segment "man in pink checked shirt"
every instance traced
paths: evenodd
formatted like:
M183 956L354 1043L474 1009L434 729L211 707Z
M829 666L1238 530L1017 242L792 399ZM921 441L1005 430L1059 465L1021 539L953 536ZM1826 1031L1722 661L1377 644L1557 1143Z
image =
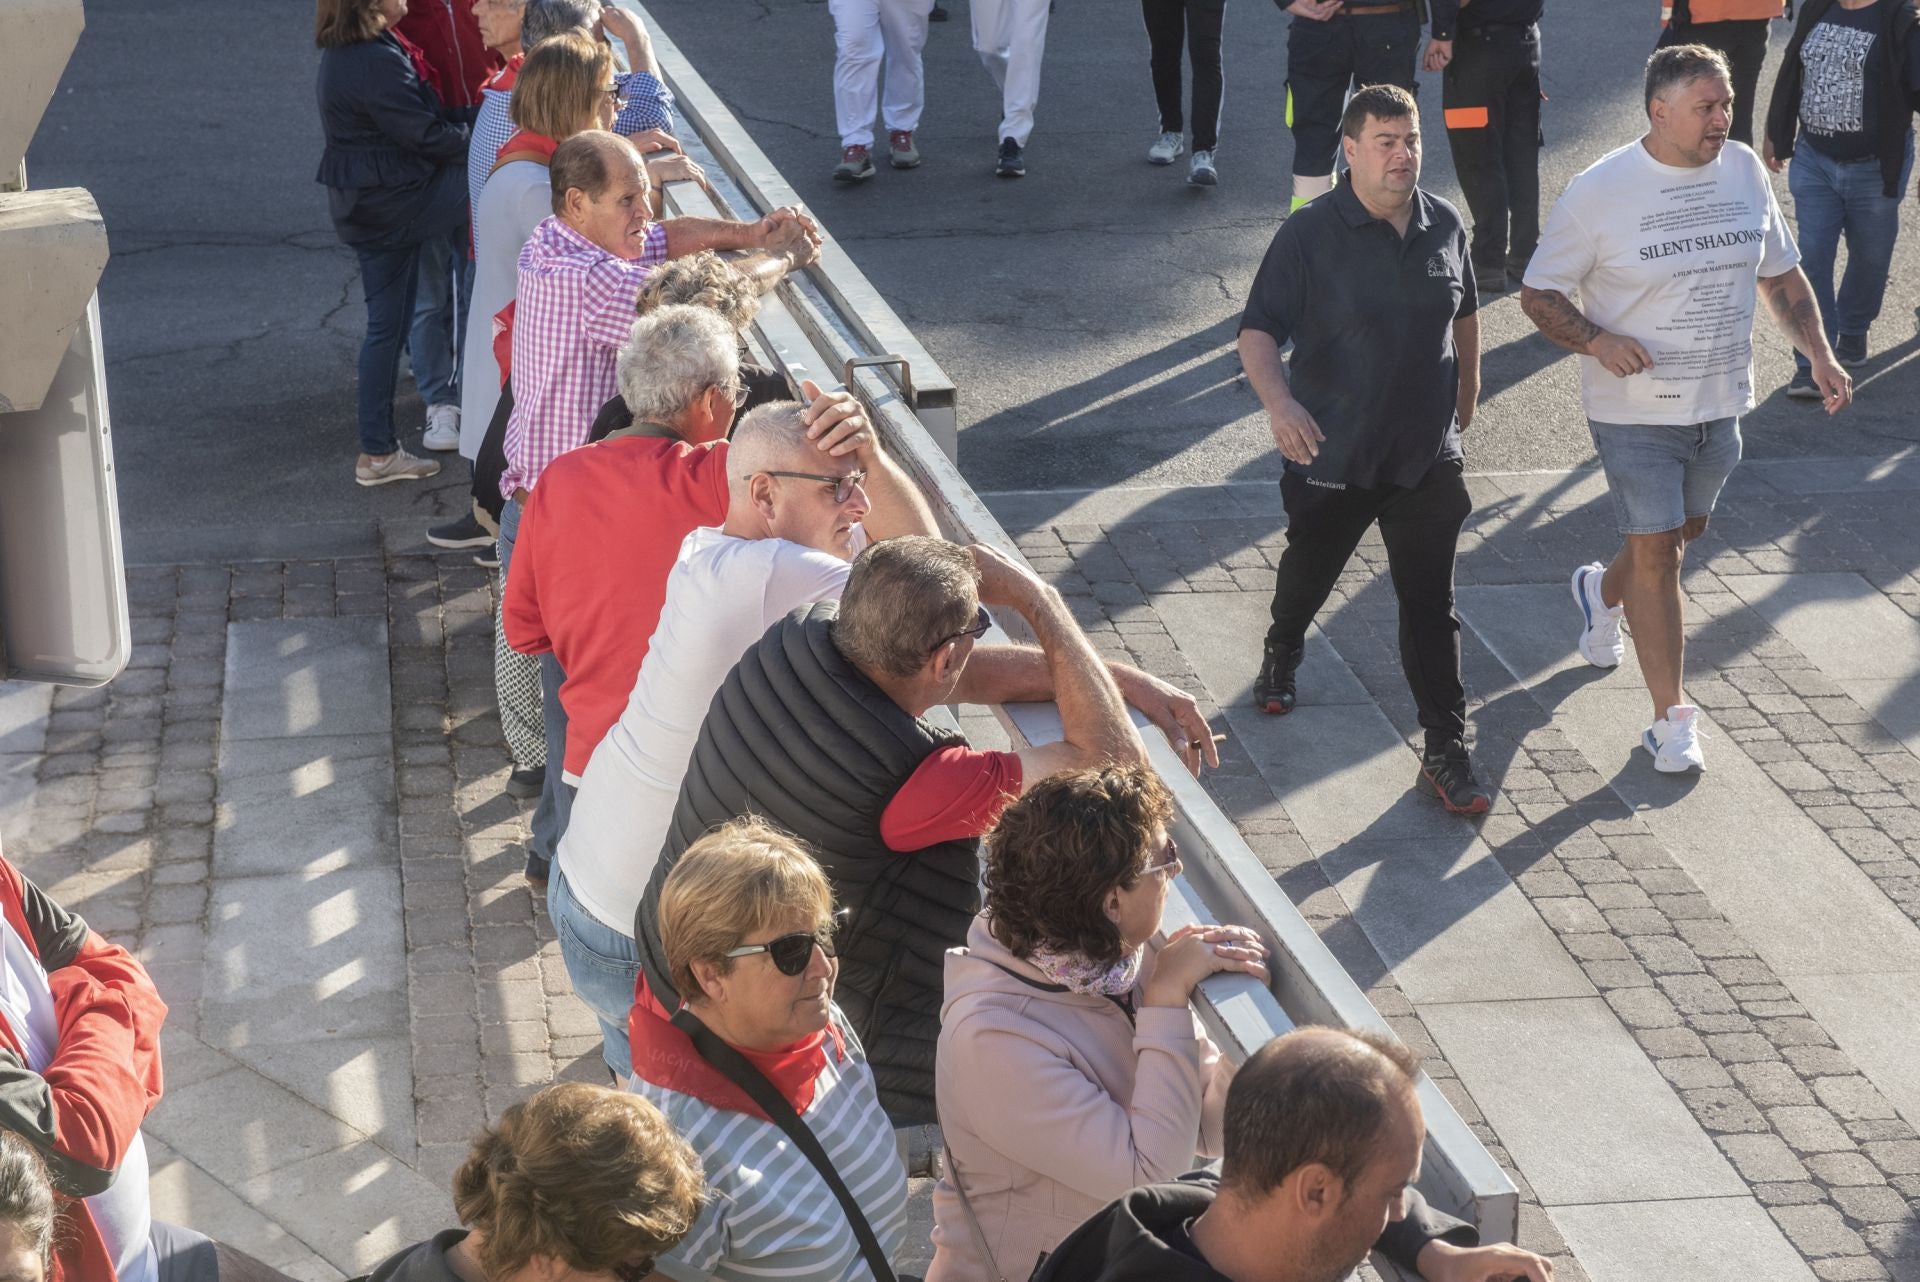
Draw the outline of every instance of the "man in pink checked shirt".
M566 451L585 444L597 411L617 393L616 358L636 319L636 300L652 269L668 259L704 250L755 249L791 253L797 267L810 263L820 241L816 226L796 209L781 208L752 223L688 217L653 222L649 180L639 154L626 138L593 129L562 141L549 161L554 214L538 225L520 254L510 364L514 401L505 434L506 467L499 484L505 503L498 542L503 585L510 571L524 501L546 466ZM549 770L533 820L527 865L529 880L544 884L552 852L566 826L571 792L557 770ZM566 720L557 695L564 676L551 654L540 656L549 761L563 761Z

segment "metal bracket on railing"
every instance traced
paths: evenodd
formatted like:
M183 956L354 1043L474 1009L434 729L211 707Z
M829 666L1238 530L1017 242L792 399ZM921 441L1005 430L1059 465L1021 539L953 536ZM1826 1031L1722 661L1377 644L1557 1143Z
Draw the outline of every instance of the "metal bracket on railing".
M899 379L905 404L911 409L915 406L916 396L912 380L910 363L907 358L896 353L886 353L873 356L848 358L843 364L843 383L852 391L855 370L862 368L872 368L898 364L900 371Z

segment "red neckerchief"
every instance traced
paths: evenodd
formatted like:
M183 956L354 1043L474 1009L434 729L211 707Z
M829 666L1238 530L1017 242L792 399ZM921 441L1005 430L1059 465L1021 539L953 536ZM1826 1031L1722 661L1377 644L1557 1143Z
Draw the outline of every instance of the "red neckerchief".
M697 1054L687 1034L671 1023L668 1013L651 993L643 973L636 985L635 1002L628 1017L633 1072L644 1081L697 1098L714 1107L770 1121L763 1110L739 1087ZM763 1052L740 1048L740 1053L774 1085L798 1115L812 1104L818 1079L826 1063L827 1046L830 1042L836 1063L845 1061L845 1046L839 1031L830 1023L826 1029L784 1049Z
M511 374L512 331L517 299L510 299L506 305L497 313L492 322L492 344L503 388Z
M419 77L435 94L440 101L445 102L445 95L442 90L438 72L428 61L423 50L396 27L388 29L412 63Z
M492 74L483 84L482 88L505 92L511 92L517 79L517 75L527 56L523 52L512 56L501 69Z
M552 155L559 145L557 141L547 136L523 128L517 130L500 148L496 154L496 167L502 158L517 152L531 153L540 157L541 163L550 163Z

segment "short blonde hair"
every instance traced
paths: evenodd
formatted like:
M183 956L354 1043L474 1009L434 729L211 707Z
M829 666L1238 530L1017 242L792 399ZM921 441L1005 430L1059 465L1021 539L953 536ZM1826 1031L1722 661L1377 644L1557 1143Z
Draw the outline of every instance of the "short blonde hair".
M568 33L546 40L528 54L515 82L509 104L509 118L516 126L561 142L582 129L582 124L595 128L597 99L612 75L611 47L582 33Z
M506 1110L499 1123L480 1134L453 1182L454 1205L461 1223L483 1232L478 1261L491 1278L516 1273L535 1255L556 1259L581 1272L602 1272L645 1259L648 1269L659 1255L672 1249L693 1226L706 1192L699 1158L653 1105L638 1095L586 1083L559 1083Z
M704 994L691 968L694 961L710 962L726 974L734 962L724 955L749 935L804 915L817 925L831 920L833 904L832 888L816 860L800 841L756 816L747 816L715 829L689 846L666 877L661 889L658 912L660 938L672 981L682 997L691 1002Z
M665 263L653 271L637 299L637 311L643 315L655 307L666 305L688 305L705 307L717 313L737 331L743 331L754 319L760 307L759 297L750 281L712 251L704 250Z

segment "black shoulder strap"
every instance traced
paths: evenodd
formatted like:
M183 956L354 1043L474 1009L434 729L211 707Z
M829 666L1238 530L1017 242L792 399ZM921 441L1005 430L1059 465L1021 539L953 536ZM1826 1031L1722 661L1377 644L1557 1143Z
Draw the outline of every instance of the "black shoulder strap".
M682 1007L672 1018L673 1024L688 1035L700 1056L745 1092L792 1141L810 1161L840 1203L875 1282L897 1282L891 1264L866 1217L816 1137L782 1095L750 1061L706 1027L692 1012Z

